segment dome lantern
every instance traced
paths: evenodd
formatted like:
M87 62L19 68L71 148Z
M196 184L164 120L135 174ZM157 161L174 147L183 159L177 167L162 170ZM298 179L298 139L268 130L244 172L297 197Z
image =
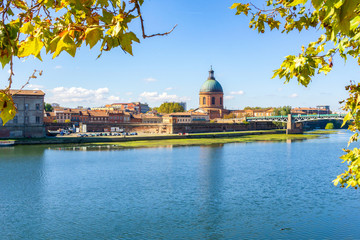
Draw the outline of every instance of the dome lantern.
M212 66L209 72L209 76L207 80L203 83L200 89L200 92L219 92L223 93L223 90L221 84L216 80L214 76L214 72L212 68Z

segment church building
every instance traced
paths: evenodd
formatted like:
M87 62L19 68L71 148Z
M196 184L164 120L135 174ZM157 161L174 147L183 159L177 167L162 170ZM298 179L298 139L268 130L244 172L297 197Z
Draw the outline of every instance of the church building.
M211 68L209 72L209 76L207 80L203 83L200 89L199 96L199 108L195 111L201 112L205 112L209 114L210 119L218 118L222 118L225 113L226 115L229 111L225 109L224 110L223 91L221 84L215 79L213 69Z

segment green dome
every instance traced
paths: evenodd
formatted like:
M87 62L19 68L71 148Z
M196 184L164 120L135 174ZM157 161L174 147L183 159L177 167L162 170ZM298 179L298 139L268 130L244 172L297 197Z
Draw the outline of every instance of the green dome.
M200 89L200 92L223 92L222 86L221 86L219 82L214 79L207 79L202 85Z
M219 82L215 80L214 73L214 72L211 67L211 70L209 72L209 77L202 85L200 89L200 92L221 92L222 94L223 90L222 87Z

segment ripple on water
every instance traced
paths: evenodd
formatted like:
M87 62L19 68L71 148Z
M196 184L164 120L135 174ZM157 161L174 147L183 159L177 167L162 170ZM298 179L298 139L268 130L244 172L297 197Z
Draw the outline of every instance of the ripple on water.
M357 238L360 234L360 230L357 225L360 219L360 195L356 190L335 188L331 183L332 179L344 169L339 158L345 139L349 137L348 133L332 135L328 138L288 143L240 143L217 146L202 146L167 148L133 149L114 151L62 151L56 151L39 146L25 147L16 147L12 150L0 150L0 239L268 239L330 239Z

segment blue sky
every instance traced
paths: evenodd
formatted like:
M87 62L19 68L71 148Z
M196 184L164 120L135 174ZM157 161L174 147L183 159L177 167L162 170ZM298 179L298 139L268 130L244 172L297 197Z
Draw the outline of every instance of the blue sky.
M233 1L196 1L146 0L143 6L143 13L147 34L169 31L177 23L178 27L169 36L140 39L141 43L132 45L134 56L125 53L119 48L103 54L101 58L97 59L99 44L90 51L88 47L81 48L74 59L65 53L54 59L42 52L43 62L31 57L24 62L16 60L13 89L21 87L35 68L45 71L42 77L31 81L28 89L40 88L46 93L45 102L56 102L68 107L85 106L101 106L107 103L137 101L146 102L152 107L160 105L163 101L187 101L188 109L198 107L198 93L201 85L207 78L210 65L212 65L217 79L223 87L225 97L224 104L229 109L241 109L247 106L259 106L264 107L290 105L294 107L306 107L320 105L330 105L333 110L338 111L340 106L338 102L348 97L344 88L351 80L357 81L360 69L355 61L349 60L345 65L342 60L335 58L333 71L326 76L318 75L307 88L299 85L294 81L288 84L283 84L283 80L271 79L274 69L278 68L285 56L298 53L302 45L316 39L320 32L313 31L300 34L296 32L286 35L276 31L259 34L248 27L249 18L242 16L236 16L234 10L229 9ZM140 23L136 22L131 25L133 31L140 37ZM6 87L7 68L0 75Z

